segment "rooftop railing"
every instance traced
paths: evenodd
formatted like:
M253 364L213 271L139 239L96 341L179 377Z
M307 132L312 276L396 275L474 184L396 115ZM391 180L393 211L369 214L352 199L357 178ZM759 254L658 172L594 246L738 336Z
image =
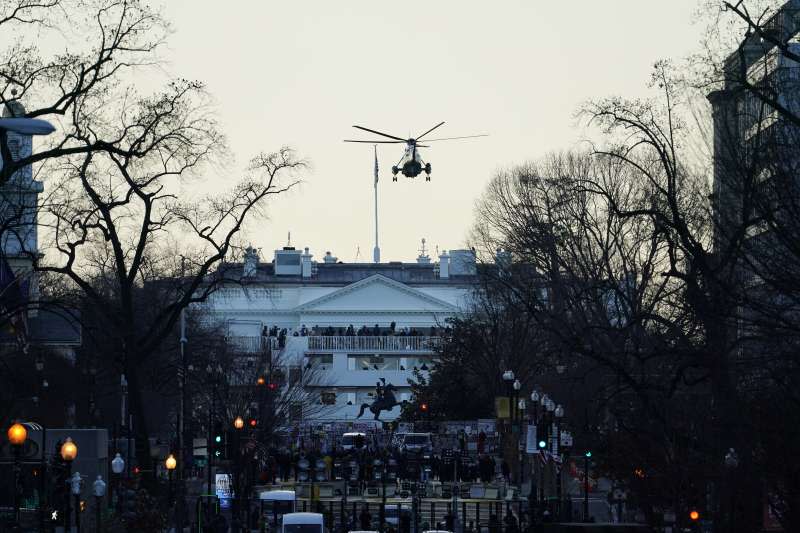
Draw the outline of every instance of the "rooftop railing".
M253 354L262 354L269 346L273 350L278 350L278 339L275 337L253 336L228 336L227 341L232 348L242 353Z
M419 336L309 336L308 341L308 351L386 352L432 352L441 344L441 337Z

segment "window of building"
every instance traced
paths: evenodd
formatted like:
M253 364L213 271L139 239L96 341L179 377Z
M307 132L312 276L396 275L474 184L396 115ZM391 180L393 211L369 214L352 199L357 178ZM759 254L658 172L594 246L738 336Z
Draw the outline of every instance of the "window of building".
M348 369L353 370L373 370L388 371L399 370L400 364L400 357L376 355L369 355L367 356L348 356Z

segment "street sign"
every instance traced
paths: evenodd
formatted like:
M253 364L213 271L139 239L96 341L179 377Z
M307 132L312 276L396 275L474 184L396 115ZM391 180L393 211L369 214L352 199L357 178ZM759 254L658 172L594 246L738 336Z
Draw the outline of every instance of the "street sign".
M226 508L229 504L230 500L234 497L230 474L226 473L216 473L215 484L215 488L216 496L219 498L221 507Z
M537 429L536 425L530 424L527 427L526 449L526 453L531 454L538 452L537 445Z

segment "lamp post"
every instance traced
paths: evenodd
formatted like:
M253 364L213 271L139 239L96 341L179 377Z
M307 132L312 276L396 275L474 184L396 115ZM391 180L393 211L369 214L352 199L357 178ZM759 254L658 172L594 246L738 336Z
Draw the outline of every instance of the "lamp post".
M531 464L530 489L528 497L530 520L531 525L535 525L537 515L536 510L537 498L536 475L535 469L538 461L532 459ZM540 399L540 395L538 391L534 389L531 393L530 398L532 406L531 421L534 427L538 429L538 407ZM538 448L538 435L534 435L534 447Z
M111 467L114 477L111 484L117 484L117 493L116 508L118 513L121 512L122 506L121 504L123 493L120 486L121 484L121 476L125 468L125 462L120 453L116 453L115 457L111 462Z
M236 527L236 522L241 518L241 510L240 499L241 493L240 489L241 481L241 434L245 424L242 416L238 416L233 420L233 425L235 429L235 445L232 450L235 455L234 460L234 506L233 510L234 520L233 526Z
M729 504L730 506L730 510L728 520L730 532L734 533L735 515L735 481L734 477L735 471L739 464L738 456L734 448L730 448L724 458L724 462L725 466L728 471L730 480L728 484L730 496Z
M82 484L82 480L79 472L76 471L70 480L70 486L72 495L75 497L75 524L78 533L81 531L80 517L81 509L81 503L80 499Z
M564 410L561 405L557 405L554 411L555 421L555 438L554 442L556 454L563 459L563 455L561 451L561 436L562 422L564 414ZM561 520L562 502L562 474L563 468L560 468L556 477L556 494L557 498L556 505L556 515L558 520ZM559 464L563 465L563 461Z
M96 529L98 532L102 530L101 515L102 500L105 495L106 489L106 484L103 480L101 475L98 475L93 485L93 493L95 497Z
M177 461L173 454L169 454L165 461L165 466L167 470L168 474L168 506L172 506L173 496L173 472L177 465Z
M217 393L217 384L218 378L222 373L222 368L218 364L215 370L209 363L206 368L207 375L212 385L211 395L209 405L208 420L207 451L207 494L211 496L213 457L212 450L212 442L213 420L215 413L215 404ZM210 517L210 504L208 509Z
M525 415L527 408L527 404L525 399L519 399L517 403L517 407L519 414L519 431L515 439L515 456L517 459L519 464L520 480L519 478L520 486L520 494L521 492L521 486L525 480L524 476L525 470L525 463L524 459L525 457L520 450L520 444L522 433L522 423L525 419Z
M79 450L70 437L67 437L63 443L60 450L60 454L63 460L65 461L67 470L67 477L68 483L71 478L72 463L75 459ZM71 527L70 520L71 499L69 494L66 499L65 513L64 514L65 530L69 531Z
M506 432L505 445L506 449L504 455L510 463L511 461L511 457L509 457L509 452L510 442L512 439L511 435L513 431L514 408L513 401L513 387L515 379L514 372L511 370L505 370L502 375L502 379L506 385L506 389L508 401L508 424Z
M583 521L587 523L590 522L589 515L589 475L590 459L592 455L591 451L586 451L584 455L584 490Z
M24 445L27 438L27 430L21 423L14 423L8 430L7 434L9 442L12 447L14 458L13 472L14 482L14 492L13 496L14 514L14 519L17 525L19 525L20 519L19 485L20 471L20 464L19 459Z

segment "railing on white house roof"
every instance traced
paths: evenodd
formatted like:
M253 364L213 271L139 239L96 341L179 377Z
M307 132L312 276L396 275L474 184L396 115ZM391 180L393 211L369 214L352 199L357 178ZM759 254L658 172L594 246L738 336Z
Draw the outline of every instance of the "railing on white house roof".
M308 351L317 351L378 352L433 352L441 343L441 337L419 336L309 336L308 341Z
M227 341L233 349L242 353L251 354L256 354L265 353L268 346L273 350L278 350L278 339L275 337L253 336L228 336Z

